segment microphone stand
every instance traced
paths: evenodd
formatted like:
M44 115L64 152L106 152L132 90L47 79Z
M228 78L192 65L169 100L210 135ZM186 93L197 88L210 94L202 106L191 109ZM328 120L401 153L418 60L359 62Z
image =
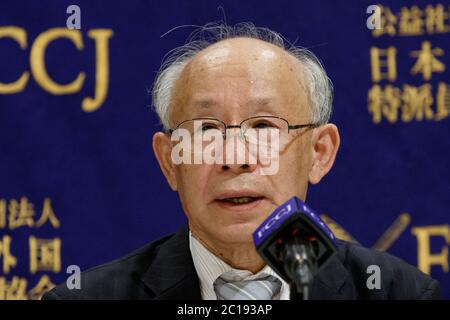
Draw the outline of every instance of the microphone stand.
M311 247L308 243L300 243L297 238L290 243L286 243L284 252L285 262L285 270L291 280L290 287L290 296L291 300L309 300L313 278L317 267L315 255Z

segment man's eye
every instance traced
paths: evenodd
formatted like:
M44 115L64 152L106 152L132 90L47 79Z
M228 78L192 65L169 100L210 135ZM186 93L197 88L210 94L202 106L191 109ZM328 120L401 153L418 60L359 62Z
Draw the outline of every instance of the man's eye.
M259 122L254 124L253 127L255 129L260 129L273 128L276 126L272 124L272 123L264 121L265 122Z
M202 131L204 131L218 129L216 125L212 124L204 124L202 127Z

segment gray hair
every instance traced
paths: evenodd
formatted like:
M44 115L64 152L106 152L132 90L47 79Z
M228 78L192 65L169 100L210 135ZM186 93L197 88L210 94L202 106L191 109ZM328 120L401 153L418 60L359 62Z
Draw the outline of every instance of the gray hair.
M295 57L302 63L306 84L308 91L308 97L311 108L312 119L310 121L317 124L324 124L328 122L331 117L333 93L333 86L318 58L310 51L304 48L297 47L290 43L280 34L267 28L257 27L252 23L240 23L233 26L229 26L225 24L213 23L209 23L193 32L184 45L172 50L167 54L157 75L152 90L152 98L155 109L165 130L170 128L169 120L170 114L169 108L171 100L172 90L177 80L180 76L184 68L195 55L204 49L222 40L240 37L252 38L267 42L283 49Z

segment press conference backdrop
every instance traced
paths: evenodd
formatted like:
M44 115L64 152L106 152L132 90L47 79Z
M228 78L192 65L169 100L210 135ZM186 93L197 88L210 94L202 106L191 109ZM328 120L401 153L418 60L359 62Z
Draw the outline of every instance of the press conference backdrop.
M446 1L312 1L174 1L10 1L0 1L0 299L37 299L45 291L76 273L76 266L83 270L119 257L148 242L176 230L186 222L176 193L170 190L158 166L151 147L152 135L161 128L151 105L149 91L164 55L171 49L182 44L193 30L191 26L221 20L231 24L247 21L279 31L297 45L309 48L319 56L335 86L333 122L339 127L342 142L334 168L319 185L310 187L306 203L318 211L339 237L398 256L439 280L446 298L450 298L449 256L450 232L450 3ZM81 29L67 30L67 22L77 26L71 11L65 12L73 3L80 9ZM377 4L382 7L380 19L367 12L368 6Z

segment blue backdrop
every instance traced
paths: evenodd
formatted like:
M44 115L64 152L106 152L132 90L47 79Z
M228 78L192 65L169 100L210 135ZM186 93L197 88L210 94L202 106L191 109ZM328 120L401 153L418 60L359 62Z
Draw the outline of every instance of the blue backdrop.
M450 243L450 76L450 26L448 1L381 1L380 29L370 30L367 25L369 1L211 1L41 1L2 1L0 5L0 299L37 298L53 283L66 281L68 265L78 265L83 270L118 257L164 234L175 231L186 221L176 194L170 190L158 166L151 147L152 134L160 129L148 93L164 55L171 49L182 44L193 28L180 28L162 37L170 29L183 25L201 25L226 18L228 24L247 21L279 31L292 42L310 49L319 56L335 86L334 112L332 118L340 130L342 142L333 171L318 185L310 188L306 202L323 216L338 236L389 252L426 271L441 282L446 298L450 298L450 288L448 248ZM81 30L66 30L67 6L77 4L81 11ZM96 97L90 107L85 97Z

